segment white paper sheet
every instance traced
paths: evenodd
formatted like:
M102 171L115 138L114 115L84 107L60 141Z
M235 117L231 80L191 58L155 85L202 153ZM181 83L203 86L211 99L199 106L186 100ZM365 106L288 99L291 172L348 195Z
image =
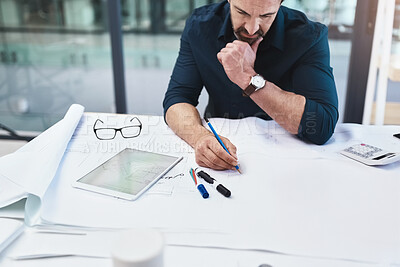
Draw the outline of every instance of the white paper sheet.
M74 104L69 109L64 118L14 153L5 156L0 159L0 178L10 193L1 195L0 202L1 207L11 204L11 202L17 201L24 197L29 196L26 205L26 214L25 218L28 224L34 224L37 218L41 205L41 199L44 195L56 172L73 133L83 113L84 108L80 105Z
M0 264L16 267L29 265L30 266L107 266L111 266L110 251L113 240L114 233L95 232L91 232L87 235L73 236L63 235L34 233L30 232L24 234L10 250L7 256ZM364 263L327 259L309 258L254 251L229 250L210 248L182 247L180 246L166 246L164 253L164 267L217 267L226 266L239 267L260 266L264 264L275 267L296 267L300 266L315 267L395 267L389 265ZM61 244L60 246L53 246L54 243Z
M13 249L7 253L7 256L14 259L30 259L61 256L81 256L105 258L110 258L110 249L113 241L114 233L110 232L86 232L82 234L76 234L56 232L47 232L49 233L38 232L34 229L28 229L18 242L17 249Z
M0 209L0 218L7 218L20 219L24 220L25 210L26 199L21 199L21 200L14 203L5 207L1 208Z
M13 245L8 251L7 257L0 259L0 265L17 267L26 265L33 266L111 266L110 251L115 233L111 232L90 231L80 235L70 235L59 233L43 233L31 229L24 233ZM296 267L300 266L315 267L395 267L388 265L363 263L328 259L308 258L255 251L232 250L209 248L204 248L173 246L166 246L164 253L164 263L165 267L218 267L222 266L245 267L252 266L257 267L264 263L274 267ZM60 246L53 246L56 242Z
M22 233L24 229L24 225L23 221L19 220L3 218L0 218L0 255L4 249L10 244Z
M243 176L231 171L210 173L232 191L232 197L227 199L209 187L210 199L203 200L192 183L188 170L194 165L194 153L185 153L185 159L175 173L183 170L184 176L164 182L173 184L172 194L146 194L135 202L131 202L79 191L72 188L70 183L76 176L76 153L71 153L63 161L57 177L45 197L43 219L49 222L94 227L156 227L166 230L169 244L179 244L267 250L292 254L377 262L400 263L400 194L399 163L377 168L369 167L343 157L337 152L340 148L360 138L377 145L384 139L392 141L390 133L393 128L371 128L364 132L363 128L351 125L340 127L333 142L321 147L305 143L294 136L286 133L272 122L261 122L256 119L244 119L248 121L246 128L233 123L231 132L225 133L223 128L219 129L217 120L211 121L221 134L231 139L238 148ZM247 142L242 142L245 128L261 133ZM154 136L153 140L159 140L163 137ZM156 125L153 130L158 133Z

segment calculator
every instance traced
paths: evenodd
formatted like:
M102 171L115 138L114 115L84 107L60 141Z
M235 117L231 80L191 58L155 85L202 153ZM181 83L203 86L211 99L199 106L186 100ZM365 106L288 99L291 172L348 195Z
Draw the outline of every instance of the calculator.
M396 152L390 152L380 148L368 144L360 143L362 144L357 144L347 148L341 151L340 153L350 158L370 166L384 165L395 162L400 160L400 153Z

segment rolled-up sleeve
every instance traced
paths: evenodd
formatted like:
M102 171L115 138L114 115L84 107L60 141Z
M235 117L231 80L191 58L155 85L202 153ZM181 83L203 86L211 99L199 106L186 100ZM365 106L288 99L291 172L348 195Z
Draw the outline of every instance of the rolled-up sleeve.
M329 140L333 133L338 119L338 99L332 69L330 66L330 55L327 34L327 30L325 29L319 41L307 51L301 59L299 64L295 69L293 75L293 85L295 89L295 93L302 95L306 98L306 102L304 112L300 124L298 135L301 139L306 139L316 144L323 144Z
M203 87L203 82L194 57L192 51L191 42L189 42L190 38L191 20L186 21L186 25L181 37L179 53L175 65L163 102L164 113L164 117L169 107L177 103L188 103L197 106L199 96Z

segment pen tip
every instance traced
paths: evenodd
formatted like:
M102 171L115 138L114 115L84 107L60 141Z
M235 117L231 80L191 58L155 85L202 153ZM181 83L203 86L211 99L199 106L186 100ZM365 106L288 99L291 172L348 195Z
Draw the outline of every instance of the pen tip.
M204 118L207 123L210 121L205 117L206 118Z
M240 170L241 169L237 169L237 171L240 173L238 174L242 174Z

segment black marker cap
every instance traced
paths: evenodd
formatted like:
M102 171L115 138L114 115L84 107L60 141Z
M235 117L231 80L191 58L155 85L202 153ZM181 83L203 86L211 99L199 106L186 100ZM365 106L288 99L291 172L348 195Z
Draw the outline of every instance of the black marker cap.
M212 184L214 183L214 179L209 175L203 171L201 171L197 173L198 176L204 179L207 183Z
M228 197L232 196L231 195L231 194L230 190L229 190L221 184L219 184L216 188L218 192L220 192L223 196Z

